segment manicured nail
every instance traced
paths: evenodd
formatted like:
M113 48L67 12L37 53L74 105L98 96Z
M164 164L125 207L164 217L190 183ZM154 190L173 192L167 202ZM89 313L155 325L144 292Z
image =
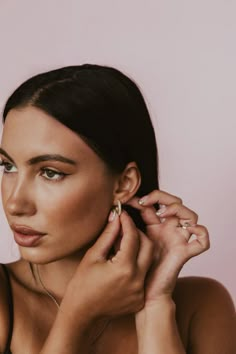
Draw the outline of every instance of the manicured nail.
M183 223L182 228L186 230L188 227L194 227L198 224L191 224L187 222L184 222L184 225Z
M112 210L109 215L108 221L111 222L116 218L117 214L115 210Z
M156 212L156 215L159 216L163 214L166 210L166 206L165 205L161 205L160 210L159 208Z
M145 203L146 196L145 196L141 198L138 202L140 205L144 205Z
M191 226L191 224L187 222L186 222L182 225L183 230L184 229L188 229L186 228Z

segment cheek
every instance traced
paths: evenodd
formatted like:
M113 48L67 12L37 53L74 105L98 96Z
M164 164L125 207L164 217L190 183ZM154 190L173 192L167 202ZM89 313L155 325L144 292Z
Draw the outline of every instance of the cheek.
M109 213L112 206L112 193L109 193L107 186L102 186L94 188L89 187L87 188L79 188L72 190L60 190L60 193L55 193L49 198L47 197L47 203L46 201L43 215L47 221L47 231L53 234L64 237L65 235L70 235L70 239L79 239L79 241L83 243L93 240L99 233L105 225Z

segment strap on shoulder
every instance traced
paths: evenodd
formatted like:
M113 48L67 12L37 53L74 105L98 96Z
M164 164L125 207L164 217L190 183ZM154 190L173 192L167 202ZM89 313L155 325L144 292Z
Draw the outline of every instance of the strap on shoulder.
M5 353L10 353L10 347L12 338L13 330L14 317L13 304L13 298L12 289L11 285L10 278L7 268L4 264L1 264L5 274L7 282L7 291L8 299L9 317L9 321L10 325L9 326L9 330L7 342L5 350Z

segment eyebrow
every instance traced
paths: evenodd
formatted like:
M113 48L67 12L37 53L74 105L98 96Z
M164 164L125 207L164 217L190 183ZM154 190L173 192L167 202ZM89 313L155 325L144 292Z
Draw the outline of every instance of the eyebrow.
M63 156L59 154L43 154L45 155L41 155L30 158L27 162L27 164L32 165L37 164L41 162L48 161L57 161L65 163L72 165L76 165L76 162L73 160L69 158ZM13 163L15 163L14 161L8 154L4 149L0 148L0 153L6 157Z

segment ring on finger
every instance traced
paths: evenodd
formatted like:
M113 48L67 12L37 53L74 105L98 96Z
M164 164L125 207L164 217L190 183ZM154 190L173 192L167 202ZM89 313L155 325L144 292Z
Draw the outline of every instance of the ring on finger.
M183 226L180 222L178 226L179 227L180 227L185 230L187 230L187 228L192 226L194 225L192 225L188 222L184 222Z
M189 226L190 228L191 224L187 222L185 222L183 226L182 224L182 227L185 231Z

